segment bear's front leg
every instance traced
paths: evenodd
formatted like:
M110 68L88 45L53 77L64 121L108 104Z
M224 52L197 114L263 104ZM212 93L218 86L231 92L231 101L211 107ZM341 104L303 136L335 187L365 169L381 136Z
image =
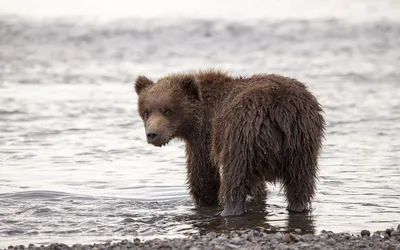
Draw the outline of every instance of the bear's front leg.
M210 169L208 175L203 176L207 170L202 173L196 174L196 169L201 166L190 165L192 166L188 166L188 183L189 191L193 199L194 203L197 208L201 207L214 206L218 206L218 199L219 181L218 177L212 175L212 169ZM217 172L214 173L217 175Z
M218 197L218 191L213 188L209 188L208 190L199 191L194 188L190 188L190 193L193 199L196 208L213 206L217 206L218 204L218 200L217 195Z
M193 199L194 203L197 208L201 207L212 206L217 206L219 201L218 200L218 192L220 187L220 183L218 169L213 165L208 156L208 152L197 146L193 148L189 145L186 146L187 162L187 181L189 192Z

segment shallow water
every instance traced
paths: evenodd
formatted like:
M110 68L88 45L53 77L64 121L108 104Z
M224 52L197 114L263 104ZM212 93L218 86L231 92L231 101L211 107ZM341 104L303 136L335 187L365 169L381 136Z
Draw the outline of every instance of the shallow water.
M330 12L323 6L296 12L296 6L287 5L287 13L272 15L270 10L256 10L254 15L236 16L239 4L221 12L224 19L215 19L215 13L207 8L200 9L198 19L157 17L127 16L123 19L111 18L100 11L94 20L75 19L61 9L50 17L40 13L25 18L12 16L15 6L0 16L0 247L24 243L44 244L57 241L68 243L87 243L125 238L169 237L186 235L195 232L223 231L233 228L262 226L271 231L299 228L306 232L325 230L356 232L365 228L373 231L400 224L400 163L400 56L400 21L396 15L399 5L393 1L344 3L327 1ZM306 82L325 108L327 124L326 139L320 161L320 181L311 216L289 215L279 186L269 186L270 192L265 209L252 203L247 216L226 220L215 216L216 209L195 210L186 190L184 148L182 142L172 142L168 147L156 148L145 143L143 125L136 113L136 96L132 88L132 79L141 73L155 78L168 72L209 67L214 66L231 70L232 74L271 72L292 76Z

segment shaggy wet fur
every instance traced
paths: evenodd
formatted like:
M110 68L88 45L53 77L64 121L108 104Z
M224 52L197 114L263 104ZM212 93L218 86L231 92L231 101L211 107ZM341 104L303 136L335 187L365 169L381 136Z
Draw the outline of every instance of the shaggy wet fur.
M264 200L266 194L266 182L282 182L289 210L297 212L307 211L314 196L318 171L318 160L324 135L325 123L321 106L316 99L307 89L305 85L294 79L272 74L262 74L249 77L232 77L222 71L210 70L182 74L172 74L162 78L156 83L143 76L137 78L135 88L139 97L138 111L144 121L149 143L158 146L164 145L173 138L183 139L186 144L188 183L189 190L197 207L215 205L219 202L225 206L222 216L239 215L245 212L246 195L250 195Z

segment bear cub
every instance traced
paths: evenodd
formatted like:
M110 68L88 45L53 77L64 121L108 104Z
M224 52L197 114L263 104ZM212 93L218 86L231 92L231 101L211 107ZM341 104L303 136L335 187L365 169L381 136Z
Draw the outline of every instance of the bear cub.
M324 138L325 122L321 105L303 83L295 79L273 74L258 74L247 77L233 77L222 71L211 69L210 70L170 74L159 79L156 83L144 76L136 77L135 90L138 95L138 112L144 123L148 143L158 147L166 145L171 139L178 138L185 141L188 188L196 207L208 206L221 204L225 207L220 215L225 216L240 215L246 212L246 200L247 194L261 200L266 198L266 182L278 182L282 184L287 203L287 211L302 212L308 211L315 193L318 174L318 160Z

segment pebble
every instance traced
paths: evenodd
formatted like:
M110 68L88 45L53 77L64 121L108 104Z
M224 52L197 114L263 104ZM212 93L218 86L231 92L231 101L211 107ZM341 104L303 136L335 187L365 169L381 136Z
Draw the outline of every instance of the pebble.
M326 242L327 245L334 246L336 244L336 240L335 240L331 238L332 239L328 239Z
M366 230L362 230L361 233L361 235L362 237L367 236L369 237L371 235L370 231Z
M247 233L243 233L241 236L242 238L246 240L250 240L252 238L250 237L249 236Z
M230 243L237 244L239 244L245 241L243 239L239 237L234 237L236 238L232 238L230 241Z
M222 243L226 241L227 239L223 237L217 237L219 238L215 238L209 242L212 244L213 244L217 245Z
M394 237L395 236L400 236L400 231L396 230L395 230L391 232L390 236Z
M199 236L194 234L190 236L189 239L194 240L200 239L199 238Z
M225 245L228 247L234 249L238 249L240 246L228 243L228 244Z
M225 249L225 246L218 245L214 245L214 249Z
M365 244L363 243L359 243L355 245L355 248L361 249L365 249Z
M259 237L260 236L260 232L256 231L253 231L253 236L255 237Z
M139 245L141 242L142 241L138 238L135 238L133 242L134 242L135 245Z
M308 249L310 246L310 244L306 243L302 243L299 245L301 248Z
M282 237L282 233L278 232L275 234L274 235L272 238L275 239L281 239Z
M285 233L283 236L283 240L284 242L289 243L296 240L296 238L290 233Z
M211 232L206 235L209 236L211 239L216 237L217 236L216 232Z

